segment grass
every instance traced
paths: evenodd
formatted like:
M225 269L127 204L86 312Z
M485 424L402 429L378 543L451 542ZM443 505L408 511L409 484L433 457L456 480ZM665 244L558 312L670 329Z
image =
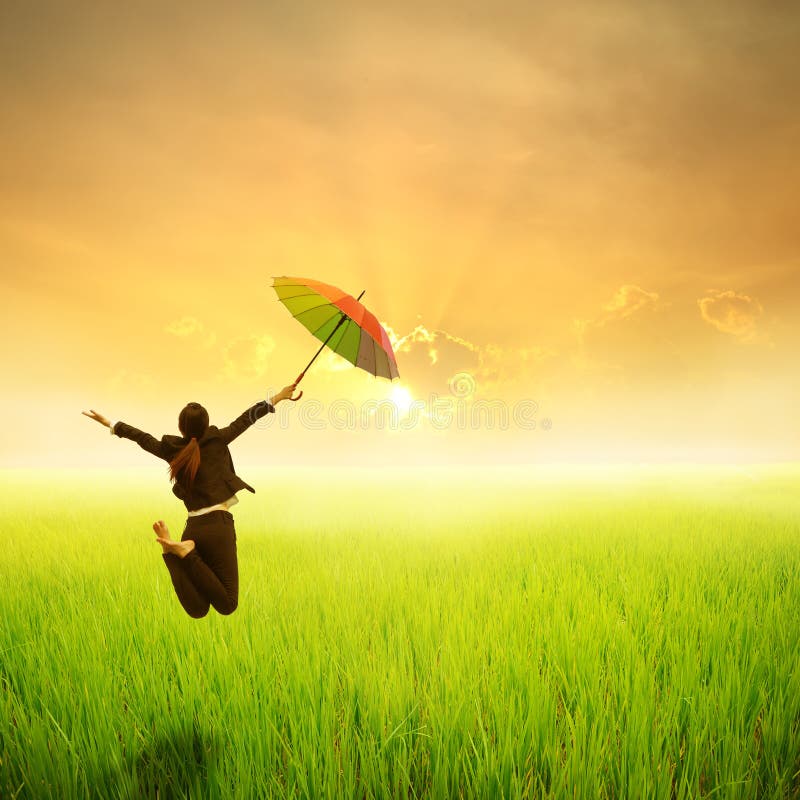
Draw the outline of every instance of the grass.
M187 618L175 598L150 526L160 517L179 535L186 518L157 465L142 473L5 471L0 488L3 545L0 554L0 797L305 797L800 798L800 469L669 469L553 475L544 470L362 471L240 470L258 490L234 507L242 582L239 609L230 617Z

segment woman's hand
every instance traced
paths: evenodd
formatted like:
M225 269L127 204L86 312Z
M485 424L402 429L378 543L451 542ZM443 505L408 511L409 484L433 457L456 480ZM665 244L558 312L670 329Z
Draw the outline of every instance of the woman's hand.
M107 418L95 410L91 410L91 414L84 411L81 413L97 421L107 427L110 427L111 423Z
M297 385L296 382L285 387L270 400L270 404L274 406L279 402L286 399L294 401L299 400L303 393L302 391L295 397L291 397Z

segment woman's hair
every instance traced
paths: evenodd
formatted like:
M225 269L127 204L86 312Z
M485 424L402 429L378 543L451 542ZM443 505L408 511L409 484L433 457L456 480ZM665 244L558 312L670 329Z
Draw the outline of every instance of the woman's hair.
M177 480L190 487L193 483L200 464L200 448L197 440L203 436L209 424L209 417L205 408L197 402L190 402L181 410L178 420L179 430L184 437L190 437L190 440L170 462L169 467L170 478L173 482Z

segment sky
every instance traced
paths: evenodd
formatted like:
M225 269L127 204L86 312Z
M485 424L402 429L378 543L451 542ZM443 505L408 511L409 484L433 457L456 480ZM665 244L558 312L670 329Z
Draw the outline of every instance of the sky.
M219 426L295 379L319 345L275 298L273 275L319 279L358 296L384 325L394 345L400 377L392 385L325 353L304 377L300 402L284 403L231 446L238 465L335 465L704 462L741 463L798 460L800 248L800 5L788 2L416 2L398 3L241 3L131 4L8 2L0 10L0 242L3 307L0 466L147 466L154 458L80 414L90 408L155 434L177 433L177 415L186 401L202 402Z

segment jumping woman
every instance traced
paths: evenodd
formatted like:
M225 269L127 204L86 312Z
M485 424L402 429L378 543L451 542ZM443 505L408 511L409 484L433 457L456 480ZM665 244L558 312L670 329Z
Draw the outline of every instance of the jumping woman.
M245 489L254 493L254 489L236 475L228 445L261 417L275 410L275 405L283 400L298 400L300 396L292 397L296 383L284 388L270 400L256 403L226 427L221 429L209 424L209 415L203 406L195 402L188 403L179 413L178 424L181 436L165 434L160 440L122 421L111 424L107 418L93 410L81 413L108 427L111 434L134 441L143 449L168 462L173 493L184 502L189 514L180 541L174 541L162 519L154 523L153 528L176 593L185 611L193 618L205 617L211 605L219 614L231 614L238 606L238 566L234 518L228 509L237 502L236 492Z

